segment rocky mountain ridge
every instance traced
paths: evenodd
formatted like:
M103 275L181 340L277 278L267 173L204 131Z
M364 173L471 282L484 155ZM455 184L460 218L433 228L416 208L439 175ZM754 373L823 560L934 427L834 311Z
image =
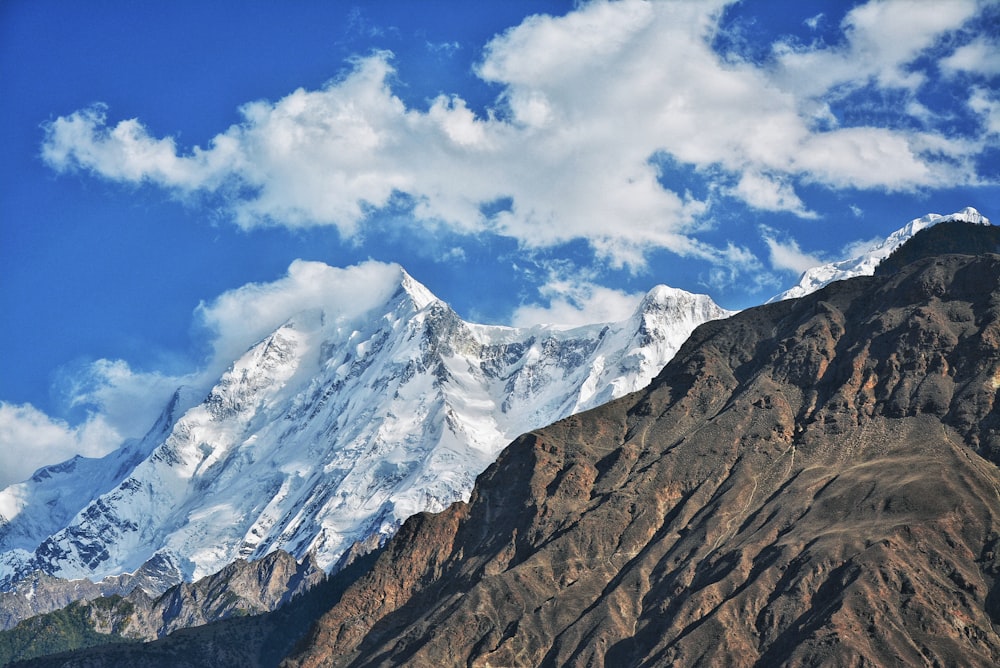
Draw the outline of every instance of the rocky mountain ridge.
M38 572L69 578L113 579L101 592L129 594L115 579L141 570L148 561L170 566L148 593L156 595L178 582L205 577L237 559L257 560L280 548L300 560L312 554L322 569L330 570L356 541L376 546L414 512L440 509L469 493L475 477L516 434L644 386L701 321L728 315L708 298L661 286L649 292L630 319L566 330L542 327L525 329L469 324L398 267L393 290L352 319L336 312L306 311L284 324L239 358L200 403L177 395L151 433L100 460L78 459L40 471L30 480L0 492L0 576L7 590Z
M883 240L878 241L858 255L813 267L803 273L797 285L771 298L768 303L806 296L835 281L860 276L872 275L879 264L919 232L942 223L954 222L988 226L992 223L973 207L966 207L960 211L946 215L930 213L910 221Z
M891 273L838 282L806 298L768 305L701 326L647 389L524 435L511 444L479 479L468 502L411 517L373 562L324 599L328 609L283 666L450 665L737 665L995 665L1000 657L1000 410L996 405L1000 374L1000 254L928 256ZM258 639L291 633L281 620L301 609L295 602L271 615L189 629L148 645L98 648L31 662L31 666L234 666L277 665Z
M996 404L1000 362L1000 256L947 255L919 261L888 277L844 280L802 299L755 308L699 328L648 389L524 435L511 444L480 478L469 502L408 520L375 564L321 620L287 666L466 665L651 665L949 665L992 666L1000 662L1000 462L1000 409Z

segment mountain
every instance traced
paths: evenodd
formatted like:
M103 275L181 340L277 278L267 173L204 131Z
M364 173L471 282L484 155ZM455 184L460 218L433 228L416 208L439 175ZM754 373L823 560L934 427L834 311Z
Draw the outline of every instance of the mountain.
M996 666L1000 661L1000 460L1000 255L945 255L918 260L889 275L836 282L804 298L754 308L699 327L647 389L519 437L478 480L470 499L437 514L422 513L408 519L369 571L344 593L285 664L289 667L415 665L653 666L900 665Z
M255 604L236 595L229 601L215 578L198 583L179 585L196 599L185 607L212 614L234 605L250 604L250 608L236 608L223 620L175 631L156 641L140 643L126 636L134 626L134 619L147 613L134 608L131 602L118 596L71 604L66 608L23 621L14 629L0 632L0 665L9 665L64 666L71 664L125 666L202 666L206 668L276 666L288 654L314 621L338 599L346 587L370 567L376 553L369 553L307 590L297 594L286 604L269 613L251 614ZM274 574L284 572L274 564L288 563L288 554L275 553L257 562L236 562L237 579L263 572L273 584ZM171 589L161 597L166 600L175 594Z
M77 459L38 471L30 480L0 491L0 582L6 590L39 572L65 579L119 578L125 573L141 573L145 563L167 564L159 583L146 583L152 596L179 582L205 577L237 559L255 560L280 549L300 560L308 556L329 571L358 540L376 546L412 513L440 509L470 493L476 475L491 463L500 449L516 435L645 386L700 322L729 315L707 297L659 286L648 293L629 320L564 330L547 327L520 329L467 323L400 268L379 301L351 308L350 315L330 309L300 312L238 358L200 403L178 392L150 433L100 460ZM106 593L129 593L129 586Z
M97 648L31 662L31 666L273 666L295 644L286 666L343 665L996 665L1000 654L1000 414L995 404L1000 368L1000 255L927 255L937 246L932 234L921 233L897 257L914 258L879 274L835 283L805 298L763 306L700 327L647 389L519 437L480 478L468 502L457 502L439 514L421 513L409 519L369 565L351 568L271 614L186 629L151 644ZM973 248L992 247L995 229L968 227L948 238L973 239ZM326 610L304 640L299 634Z
M958 222L989 226L991 222L974 208L967 207L961 211L948 215L942 215L931 213L911 221L888 236L885 240L875 243L862 253L854 257L810 268L802 274L797 285L771 298L768 303L801 297L816 291L834 281L860 276L871 276L879 264L918 232L941 223L950 222Z
M319 585L326 576L310 562L298 563L288 553L276 551L255 562L237 560L219 572L193 583L179 583L158 596L151 596L138 587L126 595L102 596L89 601L77 600L58 610L26 619L12 629L0 632L0 665L6 665L9 661L33 658L66 650L77 650L95 645L161 638L176 630L205 624L218 620L259 614L272 611Z

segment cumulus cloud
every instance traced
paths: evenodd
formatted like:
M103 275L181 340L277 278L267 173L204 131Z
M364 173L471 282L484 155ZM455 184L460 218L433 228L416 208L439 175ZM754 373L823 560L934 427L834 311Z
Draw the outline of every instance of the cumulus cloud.
M515 310L510 321L517 327L530 327L540 325L548 325L564 329L597 322L616 322L626 319L633 314L643 297L643 293L629 293L599 285L593 272L562 263L551 263L546 268L549 277L539 289L539 295L547 304L524 304Z
M728 251L708 248L695 239L700 220L710 213L712 202L697 200L660 173L652 157L661 155L721 177L728 193L756 209L814 217L796 189L801 182L829 188L904 189L974 182L975 144L930 130L842 123L829 103L865 86L914 91L926 80L926 73L912 66L919 56L966 23L978 8L974 0L934 3L874 0L851 10L841 25L844 41L833 46L778 44L773 62L763 65L716 53L711 46L728 2L587 2L563 17L534 16L490 40L475 71L483 80L496 84L501 94L486 115L476 114L458 95L440 95L424 108L408 107L393 91L392 55L382 51L354 61L349 71L317 90L298 89L278 101L254 101L241 108L242 121L219 133L207 146L182 150L172 137L154 138L137 118L110 123L104 108L84 109L49 123L42 155L55 170L87 170L113 180L156 183L180 195L207 193L221 196L236 223L245 228L267 225L336 227L345 239L356 236L373 213L404 200L412 206L411 215L397 223L473 235L486 231L515 238L524 248L544 248L582 238L611 265L641 269L652 248L717 260ZM970 46L953 54L949 68L964 68L975 59ZM489 202L510 201L505 210L486 215ZM914 102L924 120L934 114Z
M923 52L934 45L943 35L961 28L980 9L976 0L955 0L945 3L904 0L872 0L850 10L840 24L845 38L843 45L823 48L814 46L802 47L787 43L776 45L780 77L784 86L806 97L822 96L836 87L844 87L846 91L863 87L873 82L880 87L914 90L924 82L925 74L908 66Z
M985 38L979 38L958 48L951 54L940 61L939 66L946 74L954 75L960 72L965 72L990 76L1000 75L1000 44L989 41Z
M235 360L253 345L298 314L319 310L331 321L349 323L366 314L374 305L384 303L400 285L404 271L398 265L371 261L346 268L335 268L320 262L296 260L290 266L286 275L272 282L248 284L226 292L211 301L200 304L196 310L198 320L210 334L213 356L208 366L214 375L221 371L219 367Z
M94 418L77 427L72 427L66 422L53 419L29 404L14 404L0 401L0 489L28 478L38 468L68 459L78 454L86 456L100 456L107 453L121 442L120 434L103 418Z
M768 211L789 211L795 213L803 218L815 218L816 214L808 210L795 192L793 187L785 179L778 179L759 173L747 171L741 177L736 187L729 192L739 197L755 208Z

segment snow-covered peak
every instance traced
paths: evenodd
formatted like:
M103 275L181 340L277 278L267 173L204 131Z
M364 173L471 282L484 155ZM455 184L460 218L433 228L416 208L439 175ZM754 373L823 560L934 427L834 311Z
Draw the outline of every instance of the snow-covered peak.
M400 280L401 289L410 297L418 310L422 309L433 303L440 301L431 291L405 271L405 269L400 268L401 275Z
M258 558L280 548L300 558L311 553L327 569L355 542L388 535L411 513L441 508L468 495L476 477L515 436L647 385L699 323L728 315L708 298L660 285L650 291L629 319L566 329L539 327L523 329L469 324L398 266L378 264L347 273L304 263L291 271L300 285L316 286L313 298L296 302L299 309L238 356L197 404L177 398L143 445L118 454L97 490L91 485L95 467L78 462L0 497L0 586L36 569L65 577L101 577L133 571L156 554L171 556L188 579L213 572L236 558ZM48 505L58 493L57 514Z
M718 307L708 295L693 293L680 289L661 284L654 287L644 296L636 310L636 315L654 313L692 314L696 317L704 315L706 319L714 319L730 313Z
M960 211L946 215L931 213L911 221L891 234L884 240L874 244L857 256L813 267L804 272L797 285L769 299L768 303L801 297L816 291L834 281L860 276L873 274L878 264L919 231L940 223L956 221L990 226L990 220L972 207L966 207Z

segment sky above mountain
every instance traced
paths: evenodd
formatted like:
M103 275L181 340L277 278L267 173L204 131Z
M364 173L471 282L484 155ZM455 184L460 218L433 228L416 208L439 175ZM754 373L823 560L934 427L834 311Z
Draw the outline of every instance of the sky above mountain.
M0 6L0 311L0 486L76 452L94 456L143 431L176 384L203 384L268 325L332 298L316 286L338 285L341 308L380 294L378 263L398 263L468 320L516 325L621 319L650 287L660 283L709 295L727 309L754 305L787 288L811 265L836 259L928 212L949 213L971 205L995 220L1000 214L1000 3L970 0L606 2L178 2L6 0Z

